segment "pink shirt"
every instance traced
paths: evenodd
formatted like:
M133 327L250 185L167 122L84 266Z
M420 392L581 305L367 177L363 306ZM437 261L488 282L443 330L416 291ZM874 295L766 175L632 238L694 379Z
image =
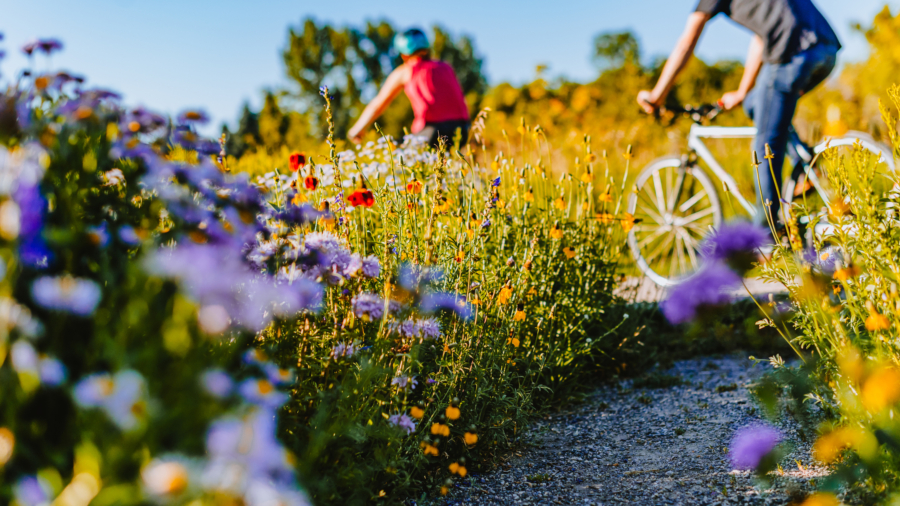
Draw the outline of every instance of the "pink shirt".
M405 92L411 103L415 117L412 127L412 132L416 133L422 130L427 123L461 120L469 120L469 112L460 86L454 71L451 66L443 61L427 60L417 60L412 66L410 77L404 88Z

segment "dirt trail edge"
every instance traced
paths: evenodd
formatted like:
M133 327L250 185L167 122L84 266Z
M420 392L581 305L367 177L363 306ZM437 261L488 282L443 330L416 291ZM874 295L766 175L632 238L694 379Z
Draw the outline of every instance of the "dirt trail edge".
M736 429L761 420L746 388L771 367L767 364L754 364L744 352L726 356L704 357L678 362L670 369L643 382L650 387L676 383L671 376L680 378L683 384L661 388L645 388L630 381L599 389L589 400L572 411L547 417L527 429L524 448L493 472L460 478L447 496L433 502L440 505L555 504L725 505L730 504L787 504L804 496L828 471L811 460L809 443L799 441L794 423L786 420L779 427L790 449L769 489L760 489L751 473L732 470L727 450Z

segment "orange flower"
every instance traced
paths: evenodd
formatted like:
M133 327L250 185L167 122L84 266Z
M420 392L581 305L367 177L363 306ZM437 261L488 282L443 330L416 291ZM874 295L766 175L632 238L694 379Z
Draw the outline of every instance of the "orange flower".
M600 196L599 200L602 202L612 203L613 201L613 197L610 192L607 191L607 192Z
M520 340L517 338L513 338L508 338L507 343L508 344L510 344L517 348L520 346Z
M571 259L575 257L576 256L576 252L573 248L566 246L568 247L563 248L563 251L567 259Z
M467 445L473 445L477 443L478 439L478 437L476 433L472 432L468 432L464 433L464 440Z
M301 152L295 152L290 155L289 162L291 170L296 172L300 169L305 166L307 160L305 154Z
M515 321L523 321L526 317L526 315L524 311L520 309L515 312L513 319Z
M417 406L413 406L410 410L410 414L415 418L420 419L424 417L425 411L421 408Z
M467 471L465 467L460 465L458 468L457 473L460 477L465 477L467 473Z
M550 237L553 239L560 239L564 236L564 232L560 229L559 229L557 224L554 224L549 233Z
M452 474L456 474L460 466L459 463L455 462L448 466L450 471Z
M624 217L620 223L621 223L623 229L626 233L630 231L633 227L636 221L633 215L629 214L630 213L625 213Z
M511 288L507 286L501 287L501 289L497 297L498 304L507 304L512 294Z
M867 330L871 331L886 330L890 328L891 324L887 317L877 312L872 312L869 316L865 321L865 326Z
M609 224L615 221L615 216L609 213L601 213L597 215L597 219L599 220L601 224Z
M834 273L834 278L840 281L846 281L860 274L860 270L857 266L851 265L849 267L837 269Z
M317 187L319 183L319 180L310 174L304 180L304 185L306 189L314 191Z
M426 455L438 456L439 452L436 446L432 445L429 443L422 441L419 446L423 448L423 453Z
M422 183L415 179L407 184L406 189L408 193L417 194L421 193L423 187Z
M449 492L449 488L446 486L441 486L440 489L440 494L443 496L447 495Z
M559 210L565 210L566 206L565 200L561 197L560 197L555 200L554 201L554 206Z
M592 175L589 171L585 171L580 177L581 181L585 183L590 183L592 180Z
M595 162L597 158L596 154L590 152L586 155L585 159L587 163L591 163Z
M431 431L432 435L441 435L449 438L450 433L449 426L439 423L434 423L431 427Z
M445 413L448 419L453 420L457 420L460 416L460 412L459 408L452 406L448 406L445 411Z
M533 190L530 187L529 190L524 194L524 198L525 202L533 202L534 200Z

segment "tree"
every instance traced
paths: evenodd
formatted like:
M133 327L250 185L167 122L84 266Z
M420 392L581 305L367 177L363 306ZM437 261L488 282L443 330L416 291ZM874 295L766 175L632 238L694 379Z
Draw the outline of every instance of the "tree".
M594 40L594 54L593 59L595 63L600 69L617 68L630 64L631 65L640 66L640 45L635 35L630 31L624 31L622 32L605 32L596 36Z
M226 136L226 150L228 154L238 157L242 156L249 149L254 148L262 143L259 132L258 115L252 112L248 103L244 102L242 112L238 124L237 130L232 134L226 125L223 125L222 131Z

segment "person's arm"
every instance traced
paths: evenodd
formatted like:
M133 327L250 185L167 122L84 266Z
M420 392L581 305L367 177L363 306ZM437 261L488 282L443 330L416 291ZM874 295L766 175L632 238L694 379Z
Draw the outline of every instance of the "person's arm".
M348 133L349 139L356 143L360 142L365 131L377 118L381 116L390 104L399 94L403 89L407 76L407 70L405 65L394 70L386 79L384 84L374 99L367 105L358 119Z
M744 71L738 90L725 93L720 100L720 105L726 110L730 110L740 105L754 86L762 65L762 59L764 48L764 43L761 37L755 35L751 41L749 48Z
M666 63L656 85L652 91L644 90L638 93L637 100L646 113L651 114L661 106L672 87L675 79L687 63L694 50L706 23L710 18L710 14L703 12L694 12L689 17L684 32L677 43Z

